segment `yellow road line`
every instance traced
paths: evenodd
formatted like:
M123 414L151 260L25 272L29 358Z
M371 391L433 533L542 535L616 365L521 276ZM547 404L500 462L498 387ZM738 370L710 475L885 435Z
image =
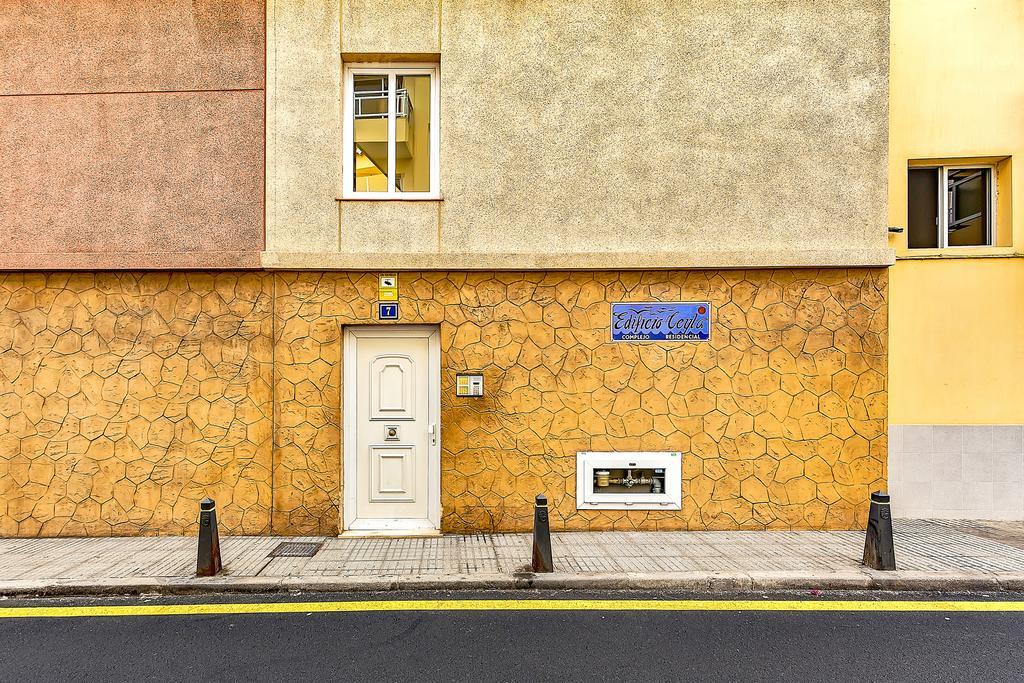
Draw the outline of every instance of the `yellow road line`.
M276 614L345 612L486 611L789 611L816 612L1024 612L1024 601L930 601L804 600L661 600L583 599L553 600L525 599L453 599L448 600L376 600L254 603L74 606L58 607L22 607L0 608L0 618L132 617L145 616Z

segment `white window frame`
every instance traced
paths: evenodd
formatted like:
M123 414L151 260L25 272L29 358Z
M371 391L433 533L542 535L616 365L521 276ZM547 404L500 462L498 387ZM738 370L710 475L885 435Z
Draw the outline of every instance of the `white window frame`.
M938 246L930 249L974 249L994 246L995 241L996 219L997 172L995 164L980 163L966 164L915 166L910 166L908 170L938 170L939 198L938 214L939 220L937 227L938 235ZM972 169L988 169L990 182L987 220L986 225L986 243L977 245L948 245L949 231L948 175L950 171ZM910 249L914 251L923 251L929 247Z
M577 452L576 469L576 509L651 510L680 510L682 497L681 452ZM665 474L665 490L660 493L641 491L626 493L601 493L594 485L594 471L601 469L663 469Z
M342 198L364 200L407 200L440 199L439 74L439 65L435 63L404 64L397 66L393 63L365 63L345 66L343 82L343 151ZM400 192L395 188L396 152L396 112L397 106L395 88L397 76L429 75L431 84L430 141L430 190L423 192ZM388 188L386 192L354 191L354 128L355 118L354 79L355 75L386 75L388 79L388 113L387 118L388 140Z

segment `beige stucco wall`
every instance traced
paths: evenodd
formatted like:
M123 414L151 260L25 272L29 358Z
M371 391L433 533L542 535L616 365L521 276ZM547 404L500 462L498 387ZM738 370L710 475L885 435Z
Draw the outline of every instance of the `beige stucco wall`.
M266 202L266 248L268 252L293 249L300 244L305 251L323 252L338 249L338 222L336 205L341 159L340 95L341 79L338 2L327 0L300 2L293 0L267 0Z
M270 2L268 66L270 70L267 267L364 268L369 254L375 267L609 267L675 267L775 265L884 265L892 262L886 238L888 7L886 0L799 1L785 2L698 0L649 2L464 0L392 2L318 0L304 3ZM340 190L340 60L422 57L432 53L441 62L441 202L344 202L329 208Z
M437 0L341 0L342 52L355 54L390 53L397 54L435 54L440 52L441 42L441 2Z

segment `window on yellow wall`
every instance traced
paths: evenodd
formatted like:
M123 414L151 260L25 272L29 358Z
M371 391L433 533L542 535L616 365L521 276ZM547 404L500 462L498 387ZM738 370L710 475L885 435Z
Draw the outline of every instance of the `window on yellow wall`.
M344 101L345 115L344 140L343 197L361 199L402 199L435 198L439 196L438 65L353 65L346 68Z
M975 246L989 246L993 244L994 208L994 167L989 165L964 166L911 167L908 172L908 246L912 249Z

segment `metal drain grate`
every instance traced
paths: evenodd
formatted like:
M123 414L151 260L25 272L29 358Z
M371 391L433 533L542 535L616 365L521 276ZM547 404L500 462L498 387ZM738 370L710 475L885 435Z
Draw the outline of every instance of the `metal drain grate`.
M324 544L315 542L281 542L272 550L268 557L314 557Z

